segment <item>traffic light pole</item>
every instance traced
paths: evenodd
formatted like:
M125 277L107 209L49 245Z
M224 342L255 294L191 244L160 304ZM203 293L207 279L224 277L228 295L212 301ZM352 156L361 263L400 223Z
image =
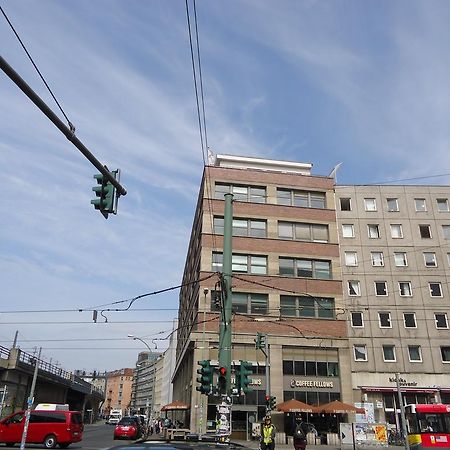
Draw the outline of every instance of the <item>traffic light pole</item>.
M233 211L232 206L233 198L233 194L227 193L225 197L224 224L223 251L223 292L224 298L222 310L219 334L219 366L227 369L226 370L225 378L226 380L223 391L219 394L229 396L231 393L231 348L232 328L231 324L232 320L232 291L231 287L232 277L232 231Z
M52 122L66 137L99 171L117 190L120 195L126 195L127 191L125 189L114 177L108 170L88 149L75 135L73 130L66 126L52 110L48 106L31 88L11 66L6 61L1 55L0 57L0 67L5 73L22 91Z
M265 352L264 350L265 357L266 371L265 369L266 375L266 396L271 396L270 375L270 353L269 348L268 335L266 335L265 340Z

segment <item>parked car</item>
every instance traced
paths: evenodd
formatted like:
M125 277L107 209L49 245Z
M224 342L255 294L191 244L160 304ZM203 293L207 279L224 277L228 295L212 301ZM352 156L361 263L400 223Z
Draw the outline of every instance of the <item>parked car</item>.
M43 444L45 448L51 449L58 445L62 448L66 448L72 443L81 441L84 427L81 412L76 411L58 410L33 410L30 415L30 419L27 434L26 443ZM0 442L10 446L21 442L25 419L25 411L20 411L6 417L0 421Z
M130 417L126 416L128 417L123 417L115 427L114 432L114 439L137 439L142 436L142 431L140 422L139 418L135 417Z

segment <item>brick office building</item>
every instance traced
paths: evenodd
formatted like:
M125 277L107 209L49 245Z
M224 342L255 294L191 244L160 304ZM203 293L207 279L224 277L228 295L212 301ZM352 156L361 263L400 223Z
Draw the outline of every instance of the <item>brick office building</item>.
M351 402L350 357L343 304L341 275L334 194L333 178L312 175L310 164L218 155L214 164L205 168L198 198L183 278L184 287L180 293L177 359L174 376L174 398L190 405L188 421L192 430L204 431L215 417L215 399L196 392L197 360L208 359L218 364L218 309L214 300L218 277L214 272L222 271L224 192L234 193L233 214L233 282L233 338L232 361L246 360L253 363L253 393L234 399L232 420L235 437L248 437L249 423L260 420L265 410L265 360L263 354L255 349L254 339L257 332L269 333L271 393L279 402L295 398L311 404L322 404L335 399ZM204 280L197 283L187 284L196 280Z

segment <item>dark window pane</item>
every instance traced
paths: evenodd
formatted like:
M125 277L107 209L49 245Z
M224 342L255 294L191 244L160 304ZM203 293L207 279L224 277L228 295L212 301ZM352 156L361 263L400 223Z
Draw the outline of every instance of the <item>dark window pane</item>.
M306 392L304 391L296 391L295 394L295 399L305 403L307 402L306 396Z
M296 299L295 297L287 296L280 296L280 307L281 315L287 316L291 316L295 317L297 314Z
M325 404L329 402L329 393L327 392L319 392L319 404Z
M305 297L300 297L299 300L299 316L302 317L315 317L315 301L313 298Z
M282 401L286 401L294 399L294 395L295 395L294 391L284 391L283 394L284 400ZM262 401L264 405L265 401L265 396Z
M307 403L311 405L318 405L318 392L307 392Z
M317 300L318 317L323 318L333 318L334 316L334 299L325 298L321 298Z
M339 376L339 367L337 362L328 362L328 376Z
M295 361L294 363L294 367L295 375L305 375L305 362L303 361Z
M291 361L283 360L283 374L286 375L292 375L294 374L294 370L293 361Z
M294 276L294 259L280 258L279 261L279 271L280 275Z
M317 375L320 376L327 376L328 374L327 363L325 362L317 362Z
M314 361L306 361L306 375L312 376L316 376L316 362Z

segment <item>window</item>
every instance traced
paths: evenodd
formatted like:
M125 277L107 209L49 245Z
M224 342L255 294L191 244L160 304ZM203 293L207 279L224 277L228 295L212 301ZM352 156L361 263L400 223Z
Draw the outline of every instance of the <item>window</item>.
M390 224L391 237L394 239L399 239L403 238L402 224Z
M422 224L424 225L419 225L419 230L421 239L422 238L427 238L425 239L431 238L431 234L430 225L426 224Z
M442 293L441 283L439 282L430 282L428 283L429 287L430 295L432 297L441 297L443 296Z
M437 199L437 203L438 211L441 212L448 212L450 211L449 206L448 199L444 198L440 199Z
M426 206L426 202L424 198L416 198L415 200L414 198L415 204L415 208L416 212L423 212L427 211Z
M247 273L256 274L267 274L267 256L262 256L250 255L232 254L232 271L235 272ZM223 257L223 253L213 252L212 259L212 271L219 272L217 271L222 271Z
M355 236L354 233L354 225L352 224L343 224L342 227L342 234L344 238L352 238Z
M367 225L368 229L368 237L372 239L380 238L379 227L377 224L369 224Z
M405 252L394 252L394 256L395 266L398 267L405 267L408 265L407 262L407 257Z
M383 360L386 362L394 362L396 361L395 350L395 346L391 345L384 345L382 346L383 356Z
M437 329L448 329L448 323L447 314L445 313L436 313L434 314L436 326Z
M387 296L387 283L384 281L375 281L375 294L378 296Z
M300 223L282 222L278 222L278 234L280 238L285 239L289 239L309 241L316 242L328 242L329 239L328 234L328 225L316 224Z
M411 282L407 281L400 281L398 284L399 288L399 292L400 296L405 297L411 297L412 295L412 291Z
M383 252L382 252L376 251L378 252L371 252L371 260L372 266L377 267L385 266L384 265L384 261Z
M450 239L450 225L442 225L442 227L444 239Z
M340 198L340 210L343 211L351 211L351 198Z
M325 193L321 192L317 192L299 191L287 189L277 189L277 204L282 205L312 208L326 209Z
M379 324L380 328L392 328L391 320L391 316L389 312L380 312L378 313L379 319Z
M242 293L232 292L232 310L239 313L262 314L267 314L268 304L268 294L248 293ZM220 304L216 300L216 295L211 295L212 302L211 307L211 311L219 311Z
M450 346L444 346L440 347L441 352L442 362L450 362Z
M428 267L436 267L437 265L436 254L433 252L424 252L423 254L425 266Z
M226 193L232 193L234 196L234 200L239 201L251 202L260 203L266 203L266 188L258 186L252 186L238 185L223 183L215 183L215 193L214 198L216 199L223 200Z
M354 345L353 347L354 353L354 357L355 361L367 361L367 352L366 345Z
M349 296L361 296L360 282L356 280L349 280L348 283L348 290Z
M422 362L422 360L421 347L418 345L409 345L408 347L409 361L412 362Z
M415 313L403 313L404 327L407 328L415 328L417 327Z
M331 268L331 262L329 261L285 258L281 257L279 259L279 275L322 279L332 279Z
M266 237L267 229L267 222L264 220L242 219L236 219L238 218L232 220L232 232L233 236ZM223 235L224 223L223 217L214 217L214 232L217 234Z
M361 312L351 312L351 326L355 328L363 328L364 326L363 317L363 313Z
M280 305L281 315L293 317L312 318L335 318L334 309L334 298L319 298L304 296L294 296L280 295Z
M357 256L357 252L351 251L346 251L345 253L344 251L345 261L345 265L348 266L357 266L358 264Z
M376 203L376 199L374 198L364 198L364 206L366 211L377 211Z
M389 212L395 212L399 211L398 200L397 198L387 198L387 208Z

